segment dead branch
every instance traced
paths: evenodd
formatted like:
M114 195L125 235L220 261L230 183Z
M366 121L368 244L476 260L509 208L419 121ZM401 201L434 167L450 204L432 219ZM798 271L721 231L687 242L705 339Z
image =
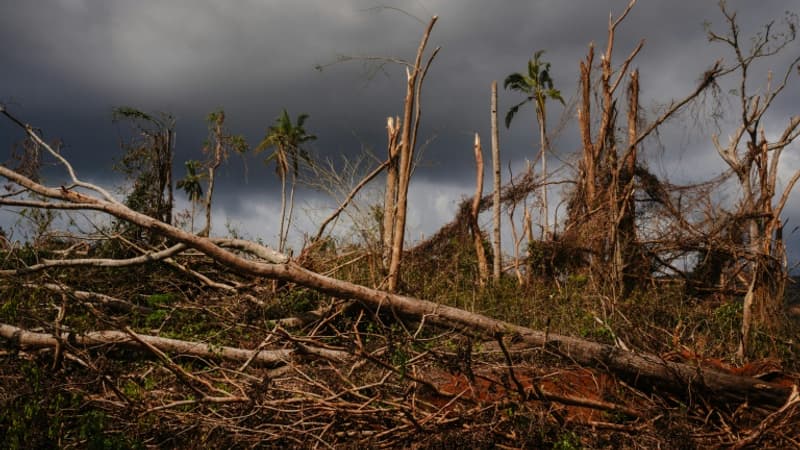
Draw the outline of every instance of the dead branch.
M364 177L351 191L345 199L341 203L338 208L325 219L319 227L318 231L314 239L315 242L321 238L328 224L339 216L344 209L348 206L350 202L361 189L379 174L390 164L390 159L382 163L369 174ZM274 263L278 261L270 261Z
M798 386L794 384L790 395L785 404L778 410L772 413L766 418L753 430L740 440L734 443L732 448L737 450L746 448L757 443L765 433L771 429L781 428L778 424L780 422L796 421L798 418L798 404L800 404L800 396L798 393Z
M73 267L80 266L103 267L122 267L145 264L151 262L164 260L178 254L188 247L182 244L176 244L166 249L156 252L151 252L135 257L124 259L89 258L51 260L45 259L40 263L19 269L7 270L0 270L0 276L8 276L32 273L56 267Z
M152 309L148 307L135 304L119 298L100 293L80 290L75 290L65 285L58 283L44 283L40 284L34 283L26 283L22 286L32 289L44 289L58 293L66 293L70 296L76 299L91 302L97 302L111 308L126 312L139 312L146 313L151 311Z
M0 336L9 341L14 345L26 349L55 348L60 341L82 346L92 346L113 344L136 348L151 346L161 351L206 358L213 360L245 361L252 360L253 364L264 365L284 364L307 355L331 359L341 363L351 360L351 355L346 352L303 345L293 349L251 350L198 342L193 342L140 334L136 334L137 339L132 338L129 333L115 330L107 330L84 333L63 332L58 336L52 334L28 331L11 325L0 323Z

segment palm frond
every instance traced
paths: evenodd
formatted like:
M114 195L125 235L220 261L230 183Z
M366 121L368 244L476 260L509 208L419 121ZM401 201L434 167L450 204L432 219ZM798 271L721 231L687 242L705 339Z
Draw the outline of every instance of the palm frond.
M303 125L305 122L309 117L309 115L305 113L301 113L297 118L297 120L296 127L302 129Z
M508 75L504 81L504 89L508 89L510 85L515 90L520 90L519 86L525 85L525 78L522 74L518 73L513 73Z
M510 108L505 117L505 122L506 128L509 128L512 120L519 110L521 106L528 102L530 100L526 100L524 101L519 103Z
M544 108L544 104L548 98L554 99L564 104L564 101L559 90L555 89L553 80L550 74L551 63L541 60L544 50L535 51L533 58L528 61L527 66L528 72L527 76L519 73L513 73L505 78L504 84L504 88L525 93L528 96L526 100L512 107L508 112L505 119L506 127L509 127L511 122L521 106L525 103L532 100L536 100L537 105L537 109Z

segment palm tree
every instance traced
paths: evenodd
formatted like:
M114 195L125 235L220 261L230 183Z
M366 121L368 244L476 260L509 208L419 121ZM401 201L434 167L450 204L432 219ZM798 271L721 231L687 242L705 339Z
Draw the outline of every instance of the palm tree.
M177 188L183 190L189 198L192 205L191 224L191 230L193 233L193 224L196 204L200 202L203 192L201 181L206 178L206 175L198 172L201 167L200 161L193 160L185 161L185 166L188 174L182 179L177 182Z
M275 149L265 160L266 164L273 160L276 164L276 172L281 181L281 219L279 237L279 251L283 253L286 242L293 211L295 187L299 170L300 158L308 160L309 156L301 147L303 143L314 140L316 136L305 133L304 123L310 115L301 113L297 118L296 124L293 124L290 116L286 109L283 109L281 114L276 120L275 125L269 127L264 138L255 149L256 153L269 148ZM289 207L289 211L286 215L286 184L287 174L291 174L291 181Z
M547 176L546 154L549 149L549 141L546 134L546 101L551 98L564 104L560 91L555 88L549 72L551 64L540 59L545 50L535 52L533 59L528 61L527 74L513 73L504 80L504 88L520 92L526 95L526 99L510 108L505 118L505 124L508 129L511 122L521 106L529 102L533 102L536 110L536 116L539 127L540 137L543 185L542 190L543 210L544 222L543 226L544 236L548 237L550 232L548 223Z

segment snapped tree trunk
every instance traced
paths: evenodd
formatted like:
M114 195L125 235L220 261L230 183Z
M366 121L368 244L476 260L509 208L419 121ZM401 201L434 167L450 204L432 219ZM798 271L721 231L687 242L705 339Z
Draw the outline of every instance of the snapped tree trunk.
M483 238L478 221L480 209L480 201L482 197L484 168L480 138L477 132L475 133L474 148L474 152L476 163L476 190L471 207L470 216L470 227L476 254L478 268L480 288L484 288L489 278L488 265L483 244Z
M617 255L615 263L616 272L615 276L618 281L618 291L622 293L623 297L628 296L643 280L646 275L645 268L649 266L643 259L637 247L636 213L635 194L635 172L638 155L637 148L639 112L639 84L638 69L631 72L628 90L628 148L615 168L616 174L616 204L614 210L616 215L615 228L616 239L615 246Z
M420 102L421 85L428 67L438 51L438 49L431 55L426 65L422 67L422 58L432 29L439 17L434 16L429 23L419 45L413 67L407 69L407 80L399 155L398 186L395 219L393 226L392 249L387 282L387 289L392 292L396 291L400 280L400 268L404 243L409 183L411 174L417 132L421 113Z
M491 83L491 143L492 147L493 179L493 277L495 283L499 282L501 275L502 267L501 232L501 202L500 198L501 184L501 169L499 151L499 138L497 118L497 82L496 80Z
M398 184L398 158L399 152L398 139L400 128L400 122L399 117L394 118L390 117L387 120L388 146L388 159L384 205L384 213L382 229L383 237L383 261L384 269L388 271L392 255L394 237Z

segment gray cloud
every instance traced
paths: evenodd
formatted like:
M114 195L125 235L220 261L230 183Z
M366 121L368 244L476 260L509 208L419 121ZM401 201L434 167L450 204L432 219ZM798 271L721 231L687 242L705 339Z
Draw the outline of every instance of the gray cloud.
M382 156L385 150L384 117L400 113L405 80L401 67L389 65L382 71L358 62L334 64L319 72L313 67L336 61L340 55L413 57L424 24L392 8L401 8L425 22L433 13L441 17L430 42L443 48L431 70L424 91L422 140L432 138L417 174L420 186L446 185L451 196L461 187L466 196L472 191L472 132L479 131L488 143L489 84L523 68L534 51L546 48L556 82L567 98L575 94L578 64L590 41L604 47L609 13L619 14L627 0L498 2L428 0L379 2L371 0L242 1L186 0L28 0L0 4L0 99L26 120L65 141L65 152L87 176L112 182L109 167L117 149L117 134L109 119L112 106L130 105L149 111L171 111L178 119L179 160L197 157L205 134L204 115L219 107L226 108L230 129L256 143L284 106L293 114L309 112L308 130L319 137L312 147L322 158L356 154L365 146ZM721 46L708 44L702 26L706 20L723 25L715 1L682 1L670 2L640 1L617 32L616 58L620 62L641 38L647 41L635 64L641 70L643 105L650 108L691 91L703 71L717 59L730 57ZM652 164L681 179L693 179L722 167L709 143L714 127L695 128L689 114L662 132L663 151L655 142L647 142L647 152L660 158ZM241 164L234 161L222 176L220 196L230 217L246 217L249 205L227 200L273 195L277 186L271 170L250 159L248 183L243 185ZM534 113L528 107L501 136L503 157L516 168L535 155ZM738 13L744 36L796 6L793 0L757 2L738 0L728 2ZM783 121L797 110L798 92L794 86L775 107L775 120ZM567 127L554 142L564 156L578 147L575 127ZM439 216L421 213L420 233L429 233L442 223ZM7 145L20 136L7 124L0 124L0 141ZM520 97L500 89L501 114ZM795 43L771 68L784 67L799 50ZM731 123L723 122L719 131L724 137ZM562 110L553 105L551 124Z

